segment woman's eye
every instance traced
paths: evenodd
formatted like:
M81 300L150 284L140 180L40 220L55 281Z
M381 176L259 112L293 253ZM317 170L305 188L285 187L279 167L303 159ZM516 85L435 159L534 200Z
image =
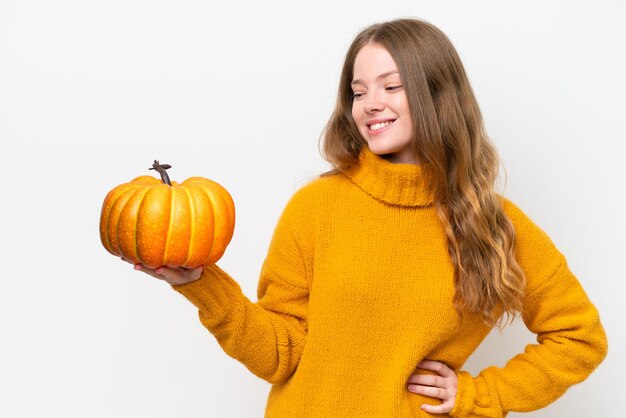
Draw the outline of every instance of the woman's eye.
M363 96L365 94L363 93L353 93L352 96L353 100L357 100Z
M387 86L385 89L388 91L392 91L397 90L403 87L401 86L403 85L395 85L393 86Z

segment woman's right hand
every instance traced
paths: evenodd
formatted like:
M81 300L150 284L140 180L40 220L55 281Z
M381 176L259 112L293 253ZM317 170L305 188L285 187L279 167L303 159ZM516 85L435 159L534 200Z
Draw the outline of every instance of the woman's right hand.
M155 269L151 269L141 264L134 264L134 269L145 273L160 280L164 280L171 285L178 285L187 284L197 280L201 277L203 266L200 266L194 269L173 268L162 266ZM123 258L121 259L132 264L133 263Z

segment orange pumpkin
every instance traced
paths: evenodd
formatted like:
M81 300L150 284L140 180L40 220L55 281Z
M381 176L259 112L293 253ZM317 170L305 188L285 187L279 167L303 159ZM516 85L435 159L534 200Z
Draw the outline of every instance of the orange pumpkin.
M229 193L219 183L200 177L192 177L179 184L170 181L166 171L169 165L162 165L155 161L152 168L161 174L161 180L148 176L140 176L127 183L118 186L109 192L104 201L101 212L100 225L100 236L103 245L111 254L122 257L134 263L140 263L150 268L156 268L161 266L191 268L214 263L220 259L231 239L234 231L235 215L234 203Z

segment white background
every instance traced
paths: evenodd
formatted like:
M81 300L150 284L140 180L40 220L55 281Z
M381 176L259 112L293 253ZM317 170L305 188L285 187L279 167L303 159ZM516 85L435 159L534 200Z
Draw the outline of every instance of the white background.
M227 355L198 321L196 309L166 284L138 272L105 252L97 236L100 207L108 190L147 172L153 158L172 165L171 177L179 181L196 174L218 181L230 191L238 207L235 237L219 265L237 280L248 297L255 301L259 271L280 211L296 189L328 167L318 153L318 137L333 107L341 64L349 43L361 28L377 21L406 16L422 17L440 27L457 47L480 103L489 134L499 150L509 178L505 192L555 241L600 312L610 343L609 356L587 381L572 388L552 406L530 415L538 417L623 417L625 337L623 326L625 268L624 127L626 7L622 1L573 2L569 1L430 1L263 2L151 1L145 0L71 1L0 0L0 266L0 417L262 417L269 386ZM474 374L490 364L502 365L534 338L518 323L500 336L494 332L465 365Z

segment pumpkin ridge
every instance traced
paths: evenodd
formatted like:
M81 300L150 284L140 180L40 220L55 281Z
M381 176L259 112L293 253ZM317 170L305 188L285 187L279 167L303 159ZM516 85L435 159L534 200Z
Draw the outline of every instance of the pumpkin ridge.
M149 191L153 186L151 186L146 188L144 194L140 198L135 215L135 225L133 231L133 240L135 251L135 256L139 261L139 250L138 246L137 233L138 229L141 209L145 201L145 197L146 197Z
M189 241L189 245L186 258L183 264L183 266L187 264L190 259L192 255L192 249L194 244L195 232L195 209L193 200L189 192L186 187L182 186L181 185L181 189L185 192L185 194L189 203L190 226L191 226Z
M138 197L142 198L146 191L146 189L140 187L132 191L131 195L124 204L119 215L116 226L116 238L120 254L129 261L138 262L136 254L129 253L124 250L131 250L131 248L122 248L123 238L121 241L120 236L124 229L124 224L129 220L133 220L133 214L126 215L126 212L130 212L130 208ZM135 235L135 231L133 231L133 238ZM136 228L136 221L135 226Z
M170 241L174 215L174 193L173 186L169 186L170 194L170 203L169 210L165 211L165 212L169 213L169 218L167 231L165 245L163 255L162 264L167 266L168 258L168 253L170 246Z
M119 254L115 251L109 231L109 225L112 221L111 217L113 216L115 206L120 199L124 196L126 196L129 191L138 188L133 184L128 183L121 185L111 191L105 200L103 206L103 210L107 209L107 211L103 214L101 222L101 238L106 249L112 254L118 256ZM112 200L108 202L108 198L113 198Z
M201 189L207 198L210 204L211 209L213 213L213 224L214 224L212 237L211 238L211 246L208 252L208 262L213 263L214 255L213 257L213 252L216 245L217 225L217 220L215 215L217 211L218 207L215 205L214 194L207 189L204 184L197 183L200 189Z
M155 202L161 195L161 183L157 183L148 187L141 203L137 210L137 226L135 230L137 254L138 258L145 266L153 269L159 267L162 260L162 255L163 246L158 233L154 234L154 229L160 224L155 219L154 211ZM156 211L159 217L164 217L164 214L160 211ZM146 225L154 225L148 229ZM150 233L146 233L147 229Z
M101 239L105 247L108 251L112 253L112 247L108 231L108 226L110 215L111 217L112 210L115 204L119 199L123 193L120 193L120 195L115 197L115 199L111 202L107 212L106 212L105 216L102 216L101 227ZM105 199L105 205L107 203Z
M129 188L120 193L119 197L116 201L109 214L109 218L108 223L110 231L108 231L109 235L108 234L113 250L117 253L117 255L125 258L120 246L119 231L120 223L120 219L124 209L135 193L136 193L140 190L141 186L138 186L133 188Z
M210 259L211 248L214 244L215 238L214 229L215 231L215 218L212 203L204 189L196 182L191 184L186 184L187 190L194 204L194 237L189 241L194 242L194 251L186 261L186 265L190 267L195 267L199 265L205 265Z

